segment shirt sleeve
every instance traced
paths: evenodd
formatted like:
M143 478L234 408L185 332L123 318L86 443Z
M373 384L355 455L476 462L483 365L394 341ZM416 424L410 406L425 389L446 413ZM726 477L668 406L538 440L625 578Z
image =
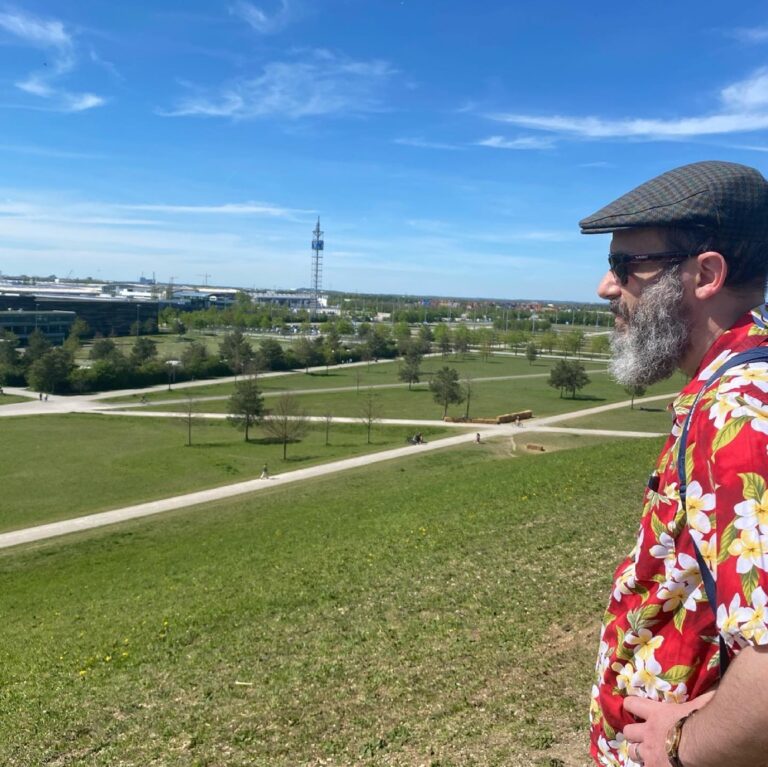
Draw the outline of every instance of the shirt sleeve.
M734 651L749 645L768 645L768 363L758 363L745 368L734 368L702 401L702 411L697 421L696 440L686 458L695 482L690 482L686 510L688 527L716 581L716 620L718 629Z

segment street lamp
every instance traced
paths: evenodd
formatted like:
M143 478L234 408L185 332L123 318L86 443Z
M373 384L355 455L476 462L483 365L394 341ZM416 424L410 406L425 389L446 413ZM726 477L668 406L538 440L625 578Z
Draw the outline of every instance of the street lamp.
M166 364L168 369L168 391L170 392L172 389L172 383L175 383L175 373L176 367L180 364L180 360L166 360Z

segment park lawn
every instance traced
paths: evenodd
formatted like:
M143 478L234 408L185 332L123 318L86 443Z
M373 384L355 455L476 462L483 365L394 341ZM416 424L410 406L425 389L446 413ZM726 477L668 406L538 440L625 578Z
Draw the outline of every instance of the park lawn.
M265 461L273 474L402 445L414 428L373 425L372 444L367 444L365 427L354 424L331 424L330 443L326 448L324 428L318 423L299 444L288 444L287 463L282 461L282 444L265 441L259 428L252 428L248 444L241 433L224 421L199 421L193 425L193 445L187 448L187 420L93 415L4 418L0 432L0 453L3 457L2 494L0 501L0 531L7 531L251 479L259 475ZM425 440L456 433L455 429L421 429Z
M514 455L542 455L556 451L577 449L610 442L618 438L601 435L577 434L550 432L537 432L534 426L530 428L524 427L519 431L514 431L510 437L499 441L497 453L501 455L505 454ZM489 439L489 445L493 443Z
M623 388L609 379L605 371L588 371L592 382L573 399L569 396L561 397L556 390L548 386L548 367L536 363L524 378L501 380L473 380L469 416L479 418L490 418L506 413L531 409L535 416L541 417L585 409L628 399ZM409 391L407 387L373 390L382 418L442 419L443 409L434 399L425 384L418 384ZM369 390L362 386L359 392L353 389L345 392L322 392L298 395L301 406L313 415L331 414L335 416L358 417ZM227 413L228 400L222 399L192 403L196 412ZM148 406L152 409L163 411L184 411L187 403L172 404ZM448 410L448 416L463 416L466 411L466 403L451 406ZM648 388L648 396L670 390L668 383ZM271 396L266 396L266 407L270 408Z
M15 395L8 394L4 394L0 396L0 406L12 404L31 401L31 398Z
M448 450L280 488L265 494L133 522L0 553L0 609L4 618L0 674L0 763L9 767L76 764L80 767L296 766L573 767L587 765L587 714L599 623L614 567L632 543L645 477L661 442L636 440L566 452L501 460L484 445Z
M602 413L571 419L557 423L557 426L580 428L585 428L656 432L665 434L669 432L671 425L671 415L666 409L664 401L656 401L643 406L636 403L633 410L628 406L619 410L613 410ZM675 395L670 393L669 403L673 400Z
M330 366L327 373L324 369L309 373L296 372L275 376L270 375L258 377L263 391L273 391L334 388L341 387L362 387L399 383L398 374L402 360L366 364ZM422 380L428 380L430 375L445 365L456 368L461 378L480 378L525 375L548 372L555 360L544 358L531 365L522 357L506 356L493 356L484 361L477 355L450 355L445 358L438 355L425 358L422 364ZM234 384L230 381L223 383L210 383L188 388L147 392L145 396L149 402L161 401L178 398L188 392L203 396L228 396L232 391ZM99 400L108 403L135 403L142 398L142 392L133 395L105 398ZM588 371L605 369L605 363L583 361Z
M199 332L191 331L180 336L174 333L164 332L154 335L146 336L156 343L159 358L178 359L186 348L193 342L202 343L211 354L218 354L224 332L207 331ZM263 338L276 338L284 346L290 345L290 339L267 334L253 334L246 332L245 336L255 348ZM112 339L115 343L125 354L129 354L135 342L135 336L120 336ZM86 341L76 356L79 362L89 359L89 353L94 341Z

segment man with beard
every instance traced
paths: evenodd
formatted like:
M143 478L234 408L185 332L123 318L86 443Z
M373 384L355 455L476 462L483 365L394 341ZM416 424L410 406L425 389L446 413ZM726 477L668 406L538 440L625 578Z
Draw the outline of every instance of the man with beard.
M768 764L768 309L763 305L768 267L768 181L754 169L726 162L703 162L676 168L640 186L581 222L583 233L612 233L608 271L597 289L616 315L611 372L624 385L650 385L680 369L690 380L673 403L673 428L648 482L636 544L617 570L602 629L591 709L591 755L599 765L714 767Z

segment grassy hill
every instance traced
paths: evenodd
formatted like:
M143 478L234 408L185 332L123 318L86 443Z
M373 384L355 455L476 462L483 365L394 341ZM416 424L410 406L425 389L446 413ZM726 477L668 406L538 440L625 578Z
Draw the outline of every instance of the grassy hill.
M4 620L0 672L0 761L3 765L178 766L428 765L434 767L513 765L586 765L586 716L598 625L613 568L633 537L643 484L659 442L625 441L536 456L499 458L491 444L417 456L236 500L0 553L0 607Z

